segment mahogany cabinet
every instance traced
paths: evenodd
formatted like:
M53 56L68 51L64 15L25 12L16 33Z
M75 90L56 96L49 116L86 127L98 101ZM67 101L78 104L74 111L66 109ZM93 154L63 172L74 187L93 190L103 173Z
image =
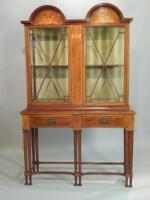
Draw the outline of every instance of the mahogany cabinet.
M134 129L134 112L130 110L129 105L129 25L132 20L131 18L124 18L123 14L115 5L104 3L95 6L89 10L85 19L70 20L66 19L63 13L56 7L47 5L37 8L31 15L28 21L22 21L25 29L25 45L26 67L27 97L27 108L21 112L24 147L25 173L25 184L32 184L32 175L37 174L66 174L73 175L75 181L75 185L81 185L81 180L83 175L120 175L125 177L125 186L132 186L133 133ZM124 160L120 162L83 162L81 152L82 144L81 140L82 136L82 128L95 128L93 127L106 128L122 128L124 137ZM40 161L38 143L38 128L42 127L55 128L72 128L73 132L74 150L74 156L72 161L66 162ZM83 172L82 165L89 165L87 164L100 165L122 165L124 171L120 172ZM72 172L56 171L40 171L40 164L72 164L73 168Z

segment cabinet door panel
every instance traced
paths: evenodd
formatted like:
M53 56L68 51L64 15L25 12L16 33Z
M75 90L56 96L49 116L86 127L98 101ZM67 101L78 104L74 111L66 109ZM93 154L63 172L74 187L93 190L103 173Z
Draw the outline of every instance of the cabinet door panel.
M32 86L32 98L33 102L51 102L55 103L56 102L65 103L69 102L69 93L68 60L68 28L37 28L30 30L30 44L31 64Z
M86 78L85 82L86 94L86 99L85 97L87 103L119 103L124 102L124 94L125 96L124 87L124 28L120 27L86 27L85 34L85 49L86 55L85 68L86 66L85 74Z

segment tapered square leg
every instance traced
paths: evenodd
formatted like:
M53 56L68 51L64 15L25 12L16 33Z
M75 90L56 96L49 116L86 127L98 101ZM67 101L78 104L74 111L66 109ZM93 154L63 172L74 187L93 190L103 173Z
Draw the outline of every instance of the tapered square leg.
M23 134L24 150L24 157L25 173L24 171L25 179L25 185L31 185L32 183L32 168L31 153L31 130L23 130Z
M132 173L133 153L133 139L134 133L133 131L129 131L124 129L124 166L125 182L125 186L128 187L132 187L132 179L133 175Z
M78 140L77 138L78 142L78 171L79 179L78 186L81 186L82 184L82 180L81 182L82 176L82 172L81 159L81 131L78 131L77 135L78 133Z
M81 131L77 130L74 130L74 166L75 182L75 186L81 186L82 182L81 184Z
M35 129L33 128L31 129L32 133L32 169L34 173L35 171L35 166L36 162L35 161Z
M39 170L39 152L38 137L38 128L33 128L31 129L32 131L32 168L33 172L38 172Z
M77 173L77 132L75 131L73 131L74 137L74 171L75 175L74 176L75 180L75 184L73 185L77 186L78 179L77 181L78 178Z

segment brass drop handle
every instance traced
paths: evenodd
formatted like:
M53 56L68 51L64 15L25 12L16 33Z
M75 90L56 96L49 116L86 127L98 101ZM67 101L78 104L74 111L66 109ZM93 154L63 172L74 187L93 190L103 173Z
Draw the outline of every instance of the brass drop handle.
M103 125L107 125L108 123L108 119L106 118L101 118L99 122L99 123Z
M50 119L48 119L48 125L55 125L56 124L56 120Z

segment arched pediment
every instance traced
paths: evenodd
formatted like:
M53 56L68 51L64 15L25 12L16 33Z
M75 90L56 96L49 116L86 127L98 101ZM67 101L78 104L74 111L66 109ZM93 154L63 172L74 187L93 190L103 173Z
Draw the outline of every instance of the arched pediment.
M34 10L29 19L30 20L25 22L28 23L35 25L60 25L64 24L65 18L65 17L61 10L60 10L56 7L48 5L44 5L39 7L35 10Z
M106 3L101 3L103 4L99 4L91 8L88 12L85 19L77 20L67 20L61 10L54 6L46 5L38 7L36 10L34 10L30 17L28 21L22 21L23 24L30 25L60 25L74 23L86 23L96 25L107 24L111 24L128 23L133 20L131 19L133 18L124 18L123 14L122 13L117 7L112 4Z
M124 17L121 11L115 6L111 4L107 3L102 3L104 4L99 4L95 6L90 9L86 16L87 22L90 24L96 24L94 25L103 24L113 24L125 22L129 22L133 19L129 18L124 18Z

